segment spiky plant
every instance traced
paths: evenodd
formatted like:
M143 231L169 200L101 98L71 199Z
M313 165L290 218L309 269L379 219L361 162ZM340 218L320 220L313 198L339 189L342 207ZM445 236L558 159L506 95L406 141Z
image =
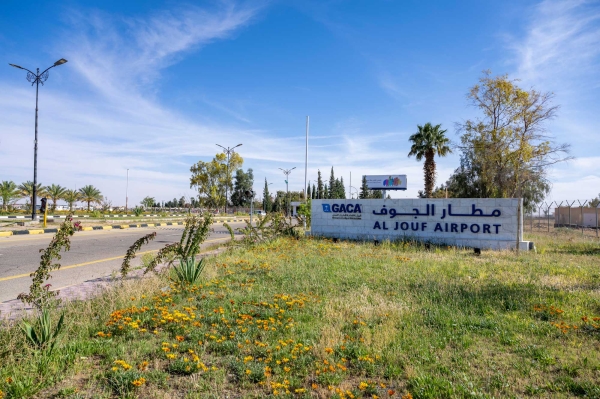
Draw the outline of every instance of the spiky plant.
M446 130L442 130L440 124L434 126L429 122L422 126L418 125L418 132L410 136L409 140L413 142L408 156L415 156L418 162L425 158L424 168L425 191L427 198L431 198L435 182L436 174L436 165L434 159L435 155L444 156L452 152L449 146L450 140L445 136Z

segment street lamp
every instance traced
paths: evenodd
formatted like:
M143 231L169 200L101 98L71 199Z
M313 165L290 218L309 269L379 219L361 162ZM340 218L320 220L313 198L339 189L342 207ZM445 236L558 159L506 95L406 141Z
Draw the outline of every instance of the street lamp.
M127 214L128 208L128 173L129 169L127 169L127 173L126 188L126 201L125 214Z
M227 214L228 194L229 176L228 172L230 155L235 152L234 149L242 145L243 144L239 144L231 148L222 146L223 145L215 144L218 146L222 148L223 148L223 152L227 154L226 175L227 180L226 183L226 197L225 210L225 214Z
M32 220L36 220L37 184L37 158L38 136L38 100L39 84L43 84L48 78L50 69L63 64L67 62L67 59L61 58L52 65L40 73L39 67L37 68L35 73L18 65L8 63L10 66L27 71L26 79L34 85L36 85L36 97L35 120L35 129L34 152L34 173L32 207Z
M359 197L359 191L356 187L352 186L348 186L350 187L351 198L352 196L352 191L351 191L352 189L356 190L357 196L357 200ZM353 199L352 197L351 199Z
M297 167L293 167L293 168L287 170L280 168L279 169L283 171L283 172L286 176L286 181L285 179L286 185L286 194L288 201L288 207L290 206L289 191L288 187L289 173ZM288 210L286 206L286 212L289 216L289 208Z

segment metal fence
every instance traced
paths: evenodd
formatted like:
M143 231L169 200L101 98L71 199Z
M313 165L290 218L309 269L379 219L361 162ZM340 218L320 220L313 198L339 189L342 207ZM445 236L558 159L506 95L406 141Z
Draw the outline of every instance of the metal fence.
M577 230L581 229L581 234L599 237L599 231L600 203L593 207L587 200L561 201L544 202L535 206L532 211L524 215L524 231L539 232L550 232L557 228L564 228Z

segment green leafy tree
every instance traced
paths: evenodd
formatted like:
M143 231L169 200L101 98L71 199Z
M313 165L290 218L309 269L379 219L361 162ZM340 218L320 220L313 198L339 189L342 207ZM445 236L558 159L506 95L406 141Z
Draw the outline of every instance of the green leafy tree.
M22 183L18 188L22 197L26 197L29 199L30 207L33 203L33 186L34 188L33 182L29 181L25 181L27 182ZM37 198L43 198L46 194L45 189L40 182L36 186L36 194Z
M52 185L45 187L46 192L48 196L52 199L53 203L51 208L52 212L56 210L57 201L62 198L66 190L67 189L59 185L52 184Z
M235 178L233 194L231 196L231 201L234 206L249 206L251 200L245 196L245 192L253 189L254 180L253 171L250 167L245 173L241 168L236 171Z
M600 195L599 193L598 197L594 198L591 199L588 204L589 206L594 208L597 207L600 203Z
M316 199L317 197L317 190L315 185L313 182L312 189L312 199Z
M271 196L269 192L267 179L265 177L265 183L263 191L263 202L262 207L265 212L269 212L272 210L273 202Z
M227 167L227 158L226 154L222 153L217 154L213 160L209 162L200 161L190 168L192 175L190 179L190 188L197 188L199 195L199 199L203 206L216 209L221 206L225 206L226 194L226 186L231 193L232 183L232 174L234 170L240 169L243 164L243 159L239 154L234 152L231 156L229 162L229 167Z
M546 172L551 165L571 159L568 153L570 146L566 144L556 144L546 131L545 123L557 115L558 106L552 105L554 95L550 93L542 93L535 90L524 90L517 86L517 80L510 80L507 75L492 77L491 72L486 71L478 83L471 88L468 94L469 102L481 111L481 117L473 120L468 120L459 126L461 133L461 166L450 179L448 187L456 197L463 197L466 193L471 197L494 198L522 198L526 208L532 209L535 203L541 201L549 190Z
M409 140L413 143L408 156L415 156L418 162L425 158L424 167L425 193L427 198L431 198L435 183L436 173L435 155L440 156L444 156L452 152L448 145L450 141L445 135L446 130L442 130L440 124L434 126L429 122L422 126L418 125L418 132L410 136Z
M2 209L7 210L9 204L20 196L20 191L16 184L12 181L3 181L0 184L0 197L2 200Z
M311 188L310 184L309 183L307 187L307 191L306 195L307 199L311 199L312 197Z
M79 192L75 190L70 190L66 189L61 198L62 199L69 205L69 211L72 212L73 210L73 204L80 200L81 197Z
M79 189L80 200L87 203L87 211L90 212L90 203L102 203L103 197L100 190L91 185L87 185Z
M146 197L142 199L141 204L142 205L146 208L150 208L154 206L155 202L156 202L154 197L146 196Z

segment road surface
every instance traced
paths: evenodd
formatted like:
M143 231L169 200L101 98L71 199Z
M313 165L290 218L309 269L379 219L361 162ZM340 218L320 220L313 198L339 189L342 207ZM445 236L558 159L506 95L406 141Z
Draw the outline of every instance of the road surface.
M132 267L140 264L141 254L150 251L155 252L167 244L179 242L184 226L163 226L157 227L141 228L118 230L102 230L78 232L71 238L71 247L70 251L62 253L61 269L51 273L53 277L49 281L53 290L62 288L96 278L110 275L114 272L119 270L122 260L128 248L139 238L153 231L157 232L156 238L147 245L143 246L138 255L132 262ZM30 273L36 270L39 265L41 255L39 249L46 248L55 234L43 234L6 237L0 237L0 303L14 299L22 292L28 292L31 281ZM227 241L230 237L226 229L221 225L213 225L213 231L203 246L211 245ZM234 229L245 226L245 222L229 224Z

